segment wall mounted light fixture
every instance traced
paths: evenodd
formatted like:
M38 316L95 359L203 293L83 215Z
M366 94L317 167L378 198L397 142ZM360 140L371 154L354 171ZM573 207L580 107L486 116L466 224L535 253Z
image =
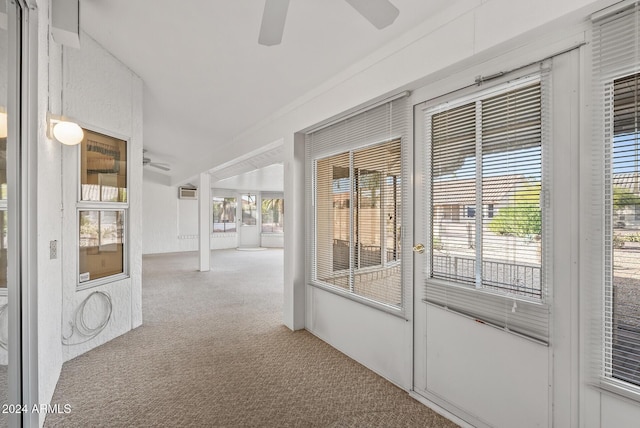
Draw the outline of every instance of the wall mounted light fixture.
M54 115L48 114L47 120L48 124L47 133L48 137L66 145L77 145L84 139L84 132L80 126L76 123L63 117L55 117Z

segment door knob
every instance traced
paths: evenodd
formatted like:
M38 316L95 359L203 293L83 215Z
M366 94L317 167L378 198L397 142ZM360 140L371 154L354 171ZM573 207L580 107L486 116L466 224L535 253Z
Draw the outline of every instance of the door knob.
M420 254L424 253L425 247L423 244L419 243L414 246L413 247L413 251Z

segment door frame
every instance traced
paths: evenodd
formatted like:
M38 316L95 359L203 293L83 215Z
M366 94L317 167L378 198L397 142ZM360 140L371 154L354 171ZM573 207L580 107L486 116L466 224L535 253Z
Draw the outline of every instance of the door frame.
M40 420L39 413L30 411L38 402L37 272L37 194L38 104L38 22L39 10L36 0L16 0L13 7L8 7L9 58L16 63L8 68L9 88L7 109L17 113L8 118L9 138L15 141L14 147L7 146L7 161L16 167L7 171L8 205L8 230L15 233L8 233L8 248L16 255L8 261L8 284L13 283L13 292L8 292L8 339L9 343L8 402L26 407L27 413L16 412L9 415L10 426L38 427Z
M259 191L244 191L242 192L238 192L237 217L238 245L239 248L253 248L261 246L261 197ZM253 195L256 199L256 212L255 216L256 220L256 225L244 225L242 216L243 208L243 195ZM248 245L244 242L248 242L251 244L255 243L255 245Z
M456 92L456 99L481 90L473 81L475 76L489 75L499 70L516 71L494 80L496 85L526 73L523 65L553 57L551 109L550 160L561 159L566 162L551 162L547 168L554 180L547 199L551 205L550 220L553 229L547 245L550 252L547 269L551 269L549 280L551 308L549 334L550 345L547 353L549 383L548 390L548 426L569 426L578 419L579 366L578 361L578 295L579 285L577 271L577 220L579 211L576 199L566 195L577 195L578 182L577 153L580 142L579 111L579 95L584 88L581 81L586 48L580 40L582 34L558 40L555 44L521 47L516 53L510 52L485 62L478 61L474 66L452 72L448 77L416 90L413 95L414 115L414 244L418 242L429 222L422 212L420 194L425 183L421 161L424 157L424 120L421 109L424 104L448 98ZM414 285L413 394L415 398L446 413L455 412L455 416L483 427L483 422L434 393L426 393L427 362L420 359L420 350L426 349L427 340L426 331L427 311L422 299L424 287L421 280L426 264L426 257L414 253ZM567 269L552 269L553 266L567 266ZM556 122L567 126L552 126ZM564 211L572 214L563 216Z

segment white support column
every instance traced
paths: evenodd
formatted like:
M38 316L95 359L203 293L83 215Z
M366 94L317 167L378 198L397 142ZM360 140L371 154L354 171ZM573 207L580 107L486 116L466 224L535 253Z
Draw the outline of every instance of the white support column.
M284 147L284 195L285 205L284 246L284 286L283 323L292 330L297 330L305 328L305 256L306 252L305 243L306 218L305 209L305 177L304 134L285 136Z
M199 269L202 273L210 270L210 236L211 214L210 216L211 201L210 176L208 172L205 173L201 173L199 178L198 195L199 249Z

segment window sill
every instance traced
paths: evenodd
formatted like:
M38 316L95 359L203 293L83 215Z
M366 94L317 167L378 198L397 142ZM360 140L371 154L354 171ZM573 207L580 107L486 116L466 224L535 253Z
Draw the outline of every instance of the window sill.
M76 291L81 291L89 289L110 283L121 281L130 278L129 274L123 273L119 274L113 275L107 277L101 278L79 283L77 283L76 287Z
M603 393L611 395L619 398L623 398L635 404L640 403L640 386L634 386L614 379L606 378L601 378L599 382L592 383L591 386L599 390Z
M367 298L353 293L342 288L319 282L309 281L308 285L337 295L372 308L395 316L407 320L405 308L394 306L373 300Z

